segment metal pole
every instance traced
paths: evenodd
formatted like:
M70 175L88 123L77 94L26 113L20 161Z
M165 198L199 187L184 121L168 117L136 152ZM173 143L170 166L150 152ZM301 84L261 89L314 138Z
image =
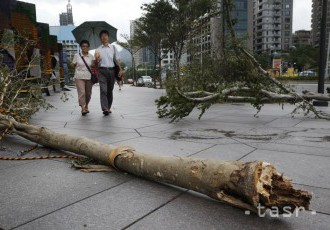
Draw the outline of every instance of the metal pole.
M147 62L145 62L145 71L146 71L145 75L147 76L148 75L147 72Z
M326 59L327 61L326 54L326 40L327 20L327 10L328 0L323 0L322 7L321 29L320 38L320 54L319 73L318 92L323 94L324 92L324 81L325 77Z
M329 78L329 62L330 48L330 33L329 31L328 46L327 52L326 65L326 69L325 73L326 72L325 76L327 77L325 78Z
M201 47L200 53L200 57L201 71L202 77L203 75L203 52L202 54L203 50L203 39L204 41L203 36L203 29L202 25L203 27L203 22L201 22L200 27L201 25L201 29L200 33L201 31L200 37L201 35L200 40L201 45L200 49Z
M326 69L327 59L326 55L327 55L326 39L327 25L327 20L328 0L323 0L322 3L322 12L321 23L320 44L320 52L319 71L318 92L318 93L323 94L324 94L325 81ZM318 106L328 106L328 102L322 101L315 101L314 100L313 105Z

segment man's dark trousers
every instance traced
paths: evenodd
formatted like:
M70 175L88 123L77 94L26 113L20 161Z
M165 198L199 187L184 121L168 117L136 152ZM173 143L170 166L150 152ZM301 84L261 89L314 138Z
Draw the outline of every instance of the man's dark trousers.
M103 111L107 111L111 108L113 101L113 92L115 81L114 73L114 69L106 68L100 68L99 71L99 76L100 94L101 106Z

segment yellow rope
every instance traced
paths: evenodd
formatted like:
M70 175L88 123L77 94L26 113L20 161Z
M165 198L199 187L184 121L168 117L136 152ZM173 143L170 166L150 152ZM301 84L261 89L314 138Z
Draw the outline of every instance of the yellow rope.
M74 156L70 156L64 155L66 156L45 156L29 157L6 157L0 156L0 160L16 161L19 160L34 160L51 159L59 158L62 159L78 159L81 157Z
M0 160L33 160L50 159L59 158L64 159L62 158L73 159L78 159L81 157L74 156L70 156L65 155L61 156L51 156L25 157L6 157L0 156ZM26 124L28 124L28 122L23 118L18 115L14 112L8 111L9 110L0 109L0 113L11 116L15 119ZM11 124L1 133L0 137L0 141L3 140L4 137L12 127L12 124ZM21 154L30 152L34 150L39 146L38 145L26 150L20 151Z
M133 153L134 151L135 150L131 147L127 146L120 146L122 147L118 147L111 151L111 153L109 155L109 160L112 167L118 170L120 170L116 167L115 163L115 159L120 155L121 155L126 152L130 152Z

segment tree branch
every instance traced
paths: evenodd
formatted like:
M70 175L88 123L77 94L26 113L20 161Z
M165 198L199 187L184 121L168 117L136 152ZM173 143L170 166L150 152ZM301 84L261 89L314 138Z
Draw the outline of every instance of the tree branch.
M234 96L230 94L237 93L250 93L254 94L259 93L265 95L262 99L263 102L270 102L281 101L286 102L291 101L299 102L299 101L303 102L313 100L319 100L330 101L330 97L318 94L312 94L312 93L300 95L296 94L281 94L261 89L260 91L246 87L235 87L226 89L219 93L212 93L203 91L199 91L183 93L177 87L176 89L179 95L192 102L200 103L207 102L213 100L217 98L222 98L226 99L226 98L237 101L242 100L242 102L251 101L257 98L246 96ZM208 95L203 97L191 97L197 95Z

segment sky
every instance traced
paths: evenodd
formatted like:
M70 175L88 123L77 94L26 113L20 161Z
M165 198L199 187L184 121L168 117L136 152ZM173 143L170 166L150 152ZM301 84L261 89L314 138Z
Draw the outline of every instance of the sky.
M73 16L75 25L78 25L85 21L105 21L118 29L118 37L119 39L121 34L129 34L130 26L130 21L140 17L142 12L140 8L142 4L151 2L154 0L79 0L70 0L73 8ZM22 1L36 4L37 16L38 21L50 24L52 26L59 25L59 14L66 11L66 7L68 0L22 0ZM312 0L294 0L293 29L293 31L302 29L311 30L311 10Z

